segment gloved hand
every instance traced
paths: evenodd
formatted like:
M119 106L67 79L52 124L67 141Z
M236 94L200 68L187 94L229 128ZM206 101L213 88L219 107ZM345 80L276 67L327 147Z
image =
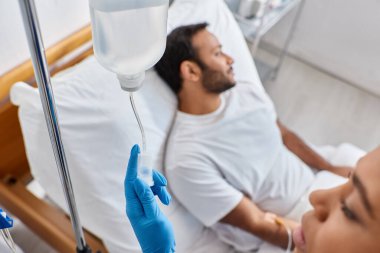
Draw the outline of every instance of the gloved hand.
M171 224L167 218L160 210L154 196L157 195L163 204L168 205L171 199L170 195L166 189L167 181L159 172L153 171L154 186L150 187L143 181L137 177L138 161L138 155L140 152L139 146L135 145L132 149L128 165L126 177L124 182L126 202L126 212L143 252L144 253L170 253L175 252L175 241L173 229Z

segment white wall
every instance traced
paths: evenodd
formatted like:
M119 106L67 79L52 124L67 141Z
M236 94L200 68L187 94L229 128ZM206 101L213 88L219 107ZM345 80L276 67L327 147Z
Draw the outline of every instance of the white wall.
M46 48L54 44L75 31L86 25L90 20L89 13L88 0L35 0L37 10L45 47ZM25 34L22 22L21 14L17 0L0 0L0 75L15 67L30 57Z
M290 48L291 53L313 64L364 88L380 95L380 0L353 1L341 0L306 0L306 4ZM89 22L88 0L35 0L40 21L45 47L47 48ZM26 60L29 56L26 39L24 32L19 8L17 0L0 0L0 75ZM290 14L263 39L269 43L279 46L291 19Z
M306 0L306 4L299 22L290 48L290 52L300 58L332 73L380 96L380 0L368 0L364 1L344 0ZM264 39L267 42L279 46L282 40L284 33L289 25L292 14L274 28Z

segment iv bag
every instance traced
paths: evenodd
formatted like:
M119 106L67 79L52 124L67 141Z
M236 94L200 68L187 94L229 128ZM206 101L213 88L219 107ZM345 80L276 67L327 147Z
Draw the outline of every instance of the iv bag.
M140 87L144 78L145 71L155 65L163 55L166 46L167 24L167 16L169 4L169 0L90 0L90 8L92 27L94 50L95 56L100 64L105 68L117 74L121 84L122 88L128 91L135 91Z

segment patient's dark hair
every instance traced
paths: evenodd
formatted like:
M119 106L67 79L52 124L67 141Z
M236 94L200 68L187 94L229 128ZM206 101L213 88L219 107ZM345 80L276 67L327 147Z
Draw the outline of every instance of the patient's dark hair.
M203 67L203 63L199 59L197 55L196 49L192 46L192 40L193 36L208 26L208 23L200 23L198 24L188 25L179 27L175 29L168 35L167 40L166 49L163 56L160 60L155 66L155 68L161 78L165 80L172 90L177 94L181 90L182 84L182 79L180 73L180 66L182 62L187 60L191 60L195 62L201 67Z

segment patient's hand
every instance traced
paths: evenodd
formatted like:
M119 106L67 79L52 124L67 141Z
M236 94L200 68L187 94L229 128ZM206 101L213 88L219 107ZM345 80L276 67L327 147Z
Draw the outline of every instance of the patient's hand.
M346 178L349 177L350 173L352 172L354 168L347 166L338 166L330 165L328 169L327 170L333 173L341 176Z
M165 187L167 183L166 178L156 171L153 171L154 186L150 187L143 181L137 178L137 173L139 148L136 144L132 149L126 176L124 183L125 188L126 206L126 212L141 247L143 253L168 253L175 252L175 240L172 226L168 219L160 210L155 199L154 195L157 195L163 204L168 205L171 198Z
M293 236L293 231L298 227L301 225L297 222L286 218L279 217L275 214L268 212L267 211L264 215L264 220L270 223L279 225L288 232L289 231ZM292 241L292 248L295 245L293 240ZM293 238L291 235L291 239L294 239Z
M281 219L286 225L287 226L292 230L293 230L301 225L297 222L296 221L285 218L281 218ZM280 217L276 216L278 215L268 212L267 211L264 215L264 220L271 223L275 224L276 223L276 219Z

